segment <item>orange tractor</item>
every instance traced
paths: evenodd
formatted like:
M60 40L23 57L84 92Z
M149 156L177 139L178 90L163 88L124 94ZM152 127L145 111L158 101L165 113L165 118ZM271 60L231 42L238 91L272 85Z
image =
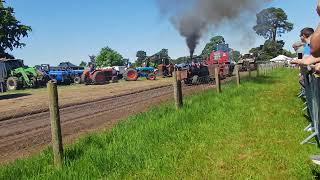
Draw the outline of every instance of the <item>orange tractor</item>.
M99 68L93 69L92 67L90 68L85 70L82 75L81 78L81 82L87 85L91 84L92 85L99 85L108 83L111 79L112 83L114 83L118 82L118 78L115 69L111 68Z

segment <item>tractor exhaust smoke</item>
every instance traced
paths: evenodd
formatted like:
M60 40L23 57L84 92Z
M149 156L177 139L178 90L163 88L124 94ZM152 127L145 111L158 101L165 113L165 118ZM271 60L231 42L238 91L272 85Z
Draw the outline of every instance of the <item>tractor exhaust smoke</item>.
M240 24L247 24L247 18L250 17L254 18L257 11L265 2L272 1L270 0L156 0L161 13L171 18L171 22L178 31L179 31L180 35L186 38L186 42L188 47L190 51L190 56L192 57L201 37L206 33L207 33L208 29L213 27L216 28L223 23L232 23L232 21L241 22ZM244 14L248 15L248 17L243 17ZM243 27L238 28L248 27L244 25ZM239 33L243 33L243 30ZM245 33L246 35L251 33Z

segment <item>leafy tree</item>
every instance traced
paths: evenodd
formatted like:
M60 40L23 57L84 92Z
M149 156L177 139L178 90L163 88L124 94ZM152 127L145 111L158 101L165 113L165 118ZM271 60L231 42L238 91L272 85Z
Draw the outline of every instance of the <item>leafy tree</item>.
M216 36L212 38L211 38L209 43L207 43L203 51L202 52L201 56L205 58L215 49L216 49L217 45L217 44L224 43L225 41L223 37L221 36Z
M250 53L252 53L257 57L257 61L266 61L271 59L279 55L285 55L291 57L295 56L290 52L284 49L283 48L285 44L284 41L278 41L268 40L266 41L265 41L264 45L258 46L260 47L252 48L250 51Z
M81 61L80 65L78 66L82 67L86 67L87 63L85 61Z
M135 62L135 66L139 67L142 66L143 62L145 61L147 57L147 53L145 51L141 50L139 51L138 51L136 55L137 59Z
M233 50L231 53L232 60L236 62L238 62L241 54L239 51Z
M294 29L293 28L293 24L289 22L288 23L288 19L287 15L283 9L279 8L272 7L263 10L257 14L257 19L256 23L257 23L253 28L258 35L262 36L266 39L271 39L276 42L276 38L287 32L289 32Z
M104 47L106 48L102 48L99 54L96 58L96 66L122 66L124 63L122 55L117 52L114 50L108 47Z
M283 55L288 56L286 57L291 57L292 58L297 57L297 54L296 53L292 53L292 52L285 49L283 49Z
M5 7L4 5L5 1L0 0L0 53L0 57L5 58L13 58L13 56L5 52L8 50L12 50L11 51L15 48L21 48L25 46L25 44L21 42L22 37L27 37L29 32L32 30L30 26L27 26L22 24L15 18L14 13L15 13L13 8L11 7Z

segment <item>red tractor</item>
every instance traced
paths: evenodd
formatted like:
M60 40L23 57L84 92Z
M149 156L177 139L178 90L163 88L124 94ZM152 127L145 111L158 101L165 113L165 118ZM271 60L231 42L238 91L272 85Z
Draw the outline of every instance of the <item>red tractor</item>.
M118 80L116 72L113 68L99 68L93 69L91 66L90 68L85 70L82 75L81 78L81 82L87 85L91 84L94 85L99 85L108 83L110 80L114 83L118 82Z
M217 44L217 46L215 50L210 53L210 54L204 62L205 65L221 65L220 68L220 74L223 78L231 74L229 73L231 72L232 74L233 68L229 69L230 66L223 66L226 65L230 65L231 63L231 56L230 54L231 50L229 47L229 45L223 42L224 43Z

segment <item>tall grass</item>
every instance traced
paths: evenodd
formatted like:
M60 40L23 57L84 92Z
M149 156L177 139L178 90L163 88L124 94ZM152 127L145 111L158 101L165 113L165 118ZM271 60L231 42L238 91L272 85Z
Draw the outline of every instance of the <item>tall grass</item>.
M238 88L233 84L224 85L222 94L217 94L212 89L185 99L185 106L182 110L176 111L172 103L167 103L160 106L151 108L148 112L135 115L123 121L111 130L87 136L66 148L65 157L65 164L63 170L55 170L52 164L52 154L49 149L34 157L20 160L0 168L0 179L130 179L134 178L141 179L311 179L320 169L311 164L308 159L309 154L320 153L316 145L299 145L300 141L309 134L302 131L307 124L301 113L301 101L295 96L298 91L297 71L282 69L274 72L271 76L258 78L246 81Z

